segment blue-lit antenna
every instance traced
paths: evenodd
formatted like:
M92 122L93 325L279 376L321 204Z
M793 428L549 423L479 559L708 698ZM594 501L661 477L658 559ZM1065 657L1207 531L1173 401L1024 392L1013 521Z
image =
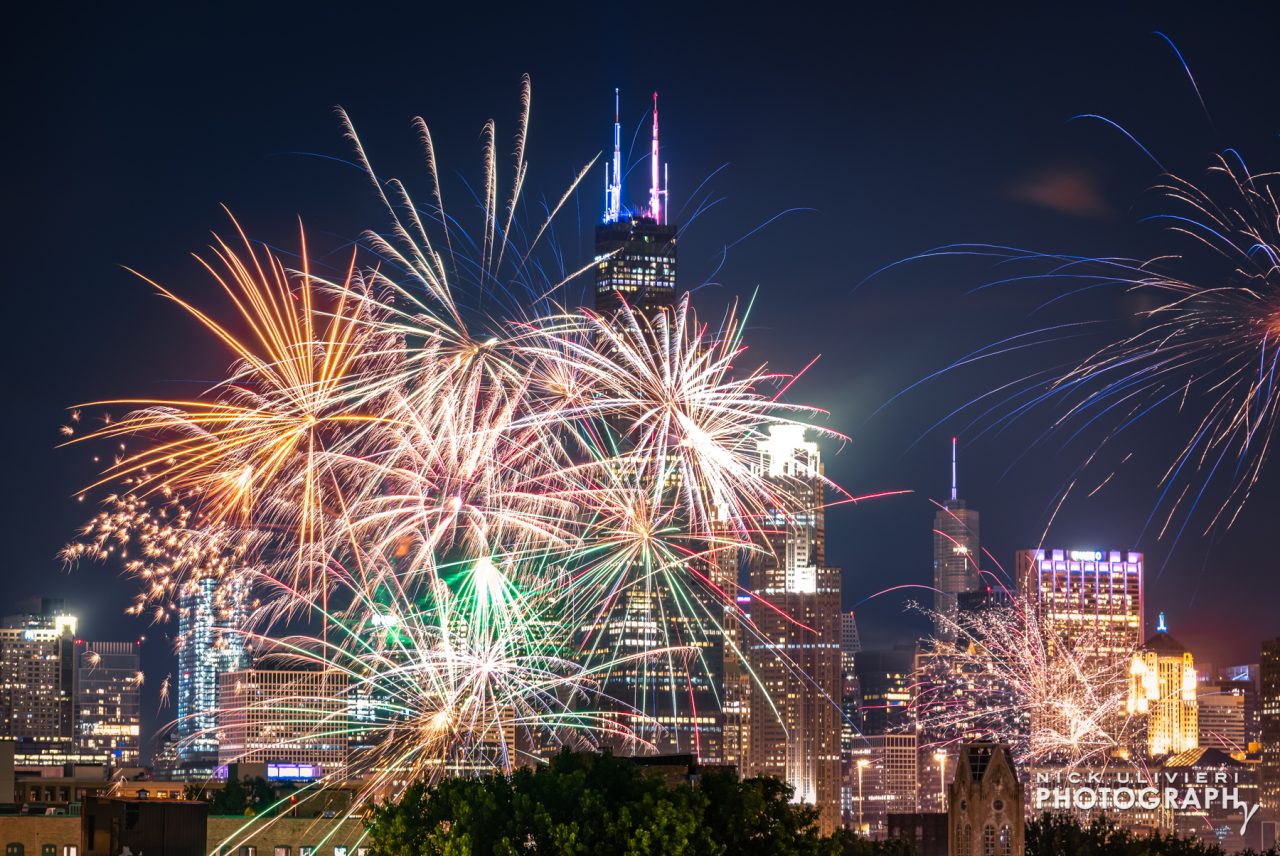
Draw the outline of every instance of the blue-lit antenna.
M1157 632L1169 632L1166 624L1165 613L1161 611L1158 616Z
M607 224L616 222L620 219L621 203L621 179L622 175L620 145L619 89L615 87L615 104L614 147L612 167L606 163L605 178L605 208L603 222Z

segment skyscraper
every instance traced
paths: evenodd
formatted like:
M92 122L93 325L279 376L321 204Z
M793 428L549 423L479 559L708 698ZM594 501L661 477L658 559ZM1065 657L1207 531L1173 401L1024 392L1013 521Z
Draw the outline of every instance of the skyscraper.
M1244 746L1260 742L1260 665L1255 663L1224 667L1218 671L1217 676L1222 691L1244 696Z
M1262 642L1259 673L1260 729L1262 754L1259 779L1261 811L1271 820L1280 822L1280 638Z
M920 743L921 769L938 766L938 753L946 751L948 763L954 763L955 757L952 747L961 741L1016 743L1026 740L1029 728L1029 717L1025 705L1020 702L1017 689L996 665L994 654L986 648L979 632L975 629L970 636L953 643L935 642L918 646L912 685L911 711ZM922 792L921 811L941 810L941 786ZM965 614L964 600L961 601L961 616Z
M606 200L603 221L596 229L595 310L605 314L613 313L625 302L643 314L650 316L663 309L674 306L676 294L676 255L677 227L667 223L666 209L667 191L664 181L660 187L657 93L654 93L650 173L651 183L648 208L639 213L624 209L622 204L620 126L615 106L614 143L612 171L606 170Z
M742 771L750 769L750 730L752 679L744 661L747 650L743 622L749 621L750 595L737 595L733 604L724 606L723 634L724 638L722 704L724 727L723 762ZM734 567L723 569L721 587L725 591L736 591L738 574L737 556L724 559L734 563Z
M1162 612L1157 630L1132 657L1128 713L1138 716L1146 736L1146 753L1149 758L1157 758L1197 748L1199 735L1197 695L1197 683L1193 655L1168 633Z
M1018 551L1016 573L1018 595L1035 614L1050 660L1057 652L1069 649L1094 675L1110 675L1122 682L1130 667L1132 656L1143 641L1143 554L1136 552L1089 550L1035 549ZM1033 739L1040 728L1067 734L1070 722L1037 722L1034 716L1030 724ZM1115 721L1100 724L1104 733L1117 735L1124 711L1116 711Z
M218 762L217 726L216 713L219 708L219 680L221 675L249 666L249 655L240 636L220 633L220 627L241 626L245 618L243 601L235 591L220 590L216 580L203 578L180 602L177 696L177 717L173 736L179 741L176 768L168 772L175 778L204 778L211 775Z
M87 752L105 754L113 766L135 766L141 763L140 728L141 724L140 693L141 668L138 642L94 642L77 640L78 673L77 702L77 738L81 749Z
M650 568L636 568L636 575L644 584L629 587L612 600L611 610L578 621L583 655L590 663L612 659L620 652L635 655L677 647L689 651L663 656L632 656L601 676L602 697L618 701L640 717L627 717L639 741L623 741L613 748L621 752L633 752L646 743L659 753L694 753L704 762L720 763L726 758L724 707L729 707L734 718L730 755L741 761L742 697L726 691L726 657L736 657L732 650L726 655L724 633L736 634L735 617L722 615L724 607L707 595L703 602L691 603L688 591L681 597L672 591L664 576ZM654 94L649 203L643 211L630 211L623 205L620 126L615 108L613 160L606 174L604 223L597 227L594 309L609 318L625 303L649 320L674 308L676 297L676 227L666 222L666 191L660 163L657 98ZM726 559L707 569L724 592L736 589L737 563ZM614 426L621 443L629 426ZM736 673L729 682L736 687L742 682Z
M76 618L66 613L60 600L45 599L33 603L18 614L6 616L0 629L0 729L0 735L15 740L15 763L63 763L76 760L76 671L74 649Z
M1035 608L1051 648L1055 645L1086 646L1090 654L1121 659L1125 663L1143 641L1143 555L1138 552L1087 550L1020 550L1017 555L1017 590Z
M775 486L781 506L766 510L767 544L752 560L749 579L753 600L763 604L751 611L757 634L750 643L751 663L758 680L752 692L750 757L753 774L775 776L793 787L796 799L818 807L820 827L828 832L839 823L841 792L841 576L839 569L826 566L822 467L817 443L805 440L803 426L774 426L759 446L761 471Z
M957 599L960 594L978 590L980 581L980 516L978 511L968 508L963 500L958 497L956 455L957 438L952 438L950 498L944 501L935 515L933 528L934 560L933 566L935 623L934 636L947 642L954 638L953 624L957 617Z
M1242 753L1247 749L1246 728L1248 694L1252 691L1251 685L1227 681L1200 682L1197 691L1199 745L1219 749L1228 753Z
M852 822L873 837L883 837L887 826L887 814L908 814L916 811L920 779L917 737L914 733L903 734L869 735L859 740L850 769L854 806Z

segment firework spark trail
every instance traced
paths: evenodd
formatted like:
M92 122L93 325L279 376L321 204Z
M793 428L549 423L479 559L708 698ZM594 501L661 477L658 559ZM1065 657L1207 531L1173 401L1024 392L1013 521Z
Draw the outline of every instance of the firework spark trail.
M169 621L212 582L220 635L254 651L260 662L320 671L333 698L310 709L301 695L232 699L218 713L225 719L254 709L297 712L294 742L343 737L364 747L316 788L360 779L360 799L386 796L408 780L517 765L517 744L593 746L602 738L644 743L661 728L618 700L600 698L600 686L620 668L710 670L703 642L736 610L736 583L722 572L760 544L766 513L791 501L757 471L757 443L773 425L803 425L819 411L779 401L789 377L744 367L743 321L731 310L717 326L699 320L687 300L652 319L625 307L613 318L550 301L568 279L546 283L530 259L549 229L524 229L520 217L530 96L526 80L510 194L500 203L494 124L484 131L483 230L476 246L446 211L427 125L416 123L427 153L433 205L419 209L403 182L379 180L348 118L345 130L393 222L388 232L367 236L375 262L352 261L330 280L313 273L303 236L297 270L250 242L237 223L238 245L215 239L213 263L202 263L232 304L228 322L152 282L235 357L226 379L190 401L122 399L101 404L129 411L84 434L67 425L68 443L113 442L121 451L94 485L117 490L64 553L66 561L117 560L142 586L132 611ZM598 650L583 660L582 621L609 612L624 591L664 588L677 615L649 615L662 636L649 650ZM508 288L526 291L532 303L504 318L474 308Z
M1156 305L1135 310L1132 318L1142 329L1106 343L1061 371L1032 373L997 390L1011 394L980 417L996 416L986 430L1001 429L1053 405L1059 411L1038 442L1055 439L1067 445L1092 428L1103 432L1090 458L1156 413L1183 414L1189 427L1159 480L1159 494L1147 525L1163 516L1161 531L1179 538L1205 503L1205 533L1234 524L1257 486L1272 451L1280 416L1280 207L1277 197L1278 173L1252 173L1230 149L1216 156L1203 186L1169 173L1153 188L1167 208L1145 220L1162 224L1180 245L1153 259L1083 258L988 245L949 246L916 258L971 256L1028 266L1026 271L983 287L1043 281L1065 282L1069 288L1044 307L1085 290L1112 286ZM1063 325L1051 325L970 354L938 374L1007 354L1006 342L1016 341L1019 349L1061 341Z

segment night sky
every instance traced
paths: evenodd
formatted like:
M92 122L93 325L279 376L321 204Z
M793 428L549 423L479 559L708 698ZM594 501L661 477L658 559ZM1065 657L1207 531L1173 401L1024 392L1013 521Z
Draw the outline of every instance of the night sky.
M213 286L189 256L229 227L224 202L254 237L291 249L301 217L315 253L338 265L361 229L386 225L365 179L352 167L333 107L348 108L379 171L427 191L410 118L422 114L432 126L454 214L476 223L466 187L479 181L482 122L495 117L506 152L517 114L520 74L534 79L528 203L559 197L577 168L611 144L612 88L622 87L624 138L641 131L631 162L644 156L648 94L659 90L675 220L712 201L682 236L680 280L708 316L757 290L750 351L779 370L796 370L822 354L791 396L830 410L826 424L851 440L826 446L827 474L856 494L905 488L913 493L829 512L827 560L844 568L845 606L856 606L866 647L910 641L926 624L902 611L911 589L873 597L887 587L931 582L931 500L947 495L949 437L960 433L960 494L982 513L982 544L1011 570L1014 551L1040 542L1055 496L1097 438L1038 437L1056 413L1045 411L998 435L972 411L928 429L957 406L1032 369L1083 356L1094 341L1027 353L948 374L885 405L895 394L981 345L1055 319L1128 317L1134 306L1107 290L1031 314L1056 288L1051 283L969 292L1001 275L989 263L918 261L868 279L878 268L939 245L974 241L1097 256L1157 253L1170 239L1141 218L1158 207L1148 192L1159 170L1117 130L1072 116L1099 113L1125 126L1174 171L1199 179L1215 150L1234 145L1255 171L1280 168L1280 58L1265 4L1140 9L1119 3L1016 13L810 12L773 4L762 18L744 6L597 4L510 12L373 12L371 4L131 9L127 3L34 12L6 27L7 111L5 362L7 366L4 604L29 595L62 596L81 617L82 637L124 639L147 633L148 710L170 661L172 628L150 627L122 615L134 588L105 566L64 571L55 555L93 509L73 497L94 475L87 448L55 449L68 406L118 395L191 395L225 369L230 357L122 266L131 266L204 305L217 305ZM1260 639L1280 634L1279 461L1231 530L1202 538L1206 518L1193 519L1176 545L1145 525L1184 422L1158 411L1126 436L1135 458L1095 497L1072 494L1048 535L1047 546L1145 550L1148 629L1163 609L1172 632L1201 659L1220 665L1256 661ZM602 202L600 164L557 224L556 239L567 260L587 261ZM1190 65L1209 110L1207 118L1175 54L1154 30L1170 35ZM638 207L646 190L641 166L623 192ZM739 242L762 222L799 208Z

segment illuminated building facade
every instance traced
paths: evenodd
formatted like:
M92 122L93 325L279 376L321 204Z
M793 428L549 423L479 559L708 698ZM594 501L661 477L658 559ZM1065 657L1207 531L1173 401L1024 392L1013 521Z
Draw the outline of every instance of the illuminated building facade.
M105 754L113 766L137 766L141 763L140 742L141 713L140 704L140 646L138 642L90 642L78 640L76 645L78 665L77 710L77 737L80 748L89 753Z
M1196 671L1192 654L1168 633L1162 612L1157 630L1132 657L1128 713L1139 717L1146 735L1146 750L1148 758L1157 758L1197 748L1199 736Z
M1029 737L1030 721L1025 705L1019 703L1015 688L991 665L990 654L976 638L948 643L939 641L917 648L912 686L911 713L920 743L921 769L930 768L931 782L921 790L921 811L944 811L942 800L944 789L937 778L939 763L944 766L944 775L954 765L956 758L953 746L965 742L998 743L1022 743Z
M919 788L918 743L915 734L892 734L888 735L869 735L859 741L849 766L850 784L853 795L852 826L873 837L882 838L886 835L888 814L911 814L917 810L917 793Z
M1223 692L1243 695L1245 724L1244 729L1244 745L1258 744L1260 740L1260 700L1259 696L1260 676L1259 663L1223 667L1217 674L1219 685Z
M1135 551L1036 549L1017 552L1016 577L1018 594L1034 612L1045 641L1046 653L1052 660L1057 650L1073 650L1078 661L1097 673L1127 674L1133 654L1144 641L1144 575L1143 554ZM1032 733L1042 727L1063 733L1070 723L1031 722ZM1117 722L1102 724L1107 733L1118 733L1123 711L1116 711Z
M775 776L793 787L796 800L814 805L819 811L819 827L828 832L839 824L841 800L841 572L825 565L824 485L818 444L805 439L803 426L774 426L759 446L761 472L775 485L781 506L766 510L766 548L751 559L750 578L756 634L749 643L752 668L758 678L751 697L750 752L752 774Z
M961 594L978 590L980 582L979 566L980 558L980 515L976 510L970 509L958 495L956 477L956 438L952 439L951 496L935 514L933 530L933 567L935 624L934 633L936 638L948 641L954 638L954 633L946 618L953 622L957 619L957 600Z
M911 709L921 744L922 760L939 748L961 741L1009 743L1024 741L1029 733L1029 718L1024 706L1018 703L1014 687L994 667L984 643L982 616L991 611L1008 609L1013 601L1010 594L1002 588L985 585L976 590L957 595L957 622L966 635L953 641L934 640L917 647L912 692ZM939 805L921 805L921 811L940 810Z
M1280 821L1280 638L1262 642L1259 666L1259 690L1261 761L1259 773L1261 811L1272 821Z
M104 761L102 756L80 757L76 743L76 679L75 642L76 618L66 613L60 600L46 599L32 603L23 612L5 617L0 632L0 717L2 721L0 735L15 741L15 765Z
M635 586L618 597L612 609L588 621L578 622L584 662L600 662L626 657L600 677L601 699L619 701L624 707L620 713L639 740L620 740L610 747L617 753L695 754L702 763L722 763L724 755L724 714L720 706L725 658L723 634L716 628L707 629L705 619L690 610L698 608L678 601L657 574L643 573L644 586ZM659 656L643 656L648 652L661 651L675 644L690 652ZM600 706L599 698L591 703Z
M704 763L723 763L727 755L742 760L745 703L738 689L746 677L734 669L733 638L726 647L725 634L737 635L735 619L709 595L676 596L661 574L650 568L636 568L636 577L644 580L611 599L612 607L606 614L570 618L579 627L581 655L586 663L613 660L620 654L635 655L600 677L601 694L626 706L620 713L639 740L617 741L612 748L621 755L651 750L659 754L693 753ZM622 204L620 125L615 111L613 158L606 180L604 217L596 232L594 309L607 318L625 303L650 319L675 307L677 288L676 245L677 227L666 222L666 190L660 176L657 100L654 96L649 205L641 212L628 211ZM706 570L726 592L736 587L737 563L726 561ZM661 657L639 656L675 646L692 652ZM726 707L729 711L730 745L726 750ZM624 436L627 426L619 426L618 435Z
M745 653L744 621L749 621L750 595L736 595L734 604L724 606L723 633L723 762L742 771L750 769L750 728L752 679L744 661ZM733 563L732 568L722 568L718 584L723 591L735 591L737 587L737 556L725 559Z
M247 669L220 674L219 679L220 708L217 726L218 761L220 765L235 763L288 764L309 765L328 775L343 769L347 763L348 737L347 719L349 678L346 674L332 671L301 671Z
M219 627L241 627L245 619L243 602L235 592L220 592L216 580L206 579L195 583L192 591L181 599L178 625L180 641L178 653L177 697L177 718L173 735L179 745L173 747L173 765L165 771L170 777L198 779L211 777L218 762L215 712L219 709L219 680L221 675L249 667L249 655L239 634L221 634Z
M1200 682L1197 690L1199 745L1219 749L1231 754L1244 753L1248 747L1246 732L1249 696L1253 694L1251 685L1229 681Z
M1037 608L1039 620L1051 645L1088 646L1089 652L1098 656L1128 659L1143 641L1143 554L1131 551L1037 549L1019 551L1017 555L1017 589Z
M596 275L595 309L603 314L609 314L620 308L623 300L650 318L663 308L674 306L676 290L676 255L677 227L655 222L648 217L636 216L624 221L598 226L596 233Z

